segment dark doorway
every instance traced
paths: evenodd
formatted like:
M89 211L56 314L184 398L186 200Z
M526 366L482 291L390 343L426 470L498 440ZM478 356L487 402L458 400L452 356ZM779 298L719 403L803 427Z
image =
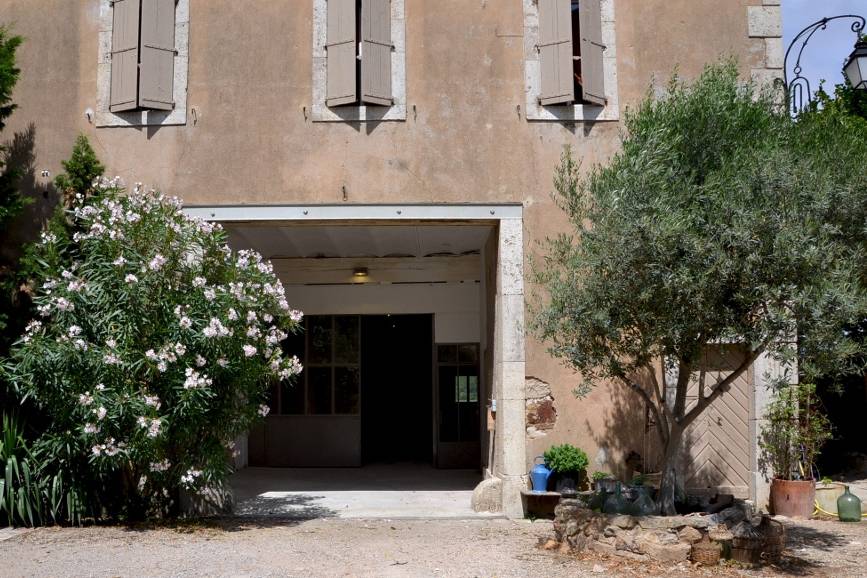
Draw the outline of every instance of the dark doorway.
M820 476L827 476L837 479L864 479L867 475L867 437L864 433L864 417L867 413L867 375L843 377L839 382L818 383L817 389L827 414L833 426L833 437L822 449L818 462Z
M361 347L362 463L407 461L432 463L432 433L433 426L432 386L433 315L379 315L361 317Z

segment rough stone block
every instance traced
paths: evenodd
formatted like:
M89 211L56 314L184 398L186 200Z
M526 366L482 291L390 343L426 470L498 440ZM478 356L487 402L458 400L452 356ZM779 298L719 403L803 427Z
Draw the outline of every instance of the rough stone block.
M655 560L663 562L680 562L688 560L692 545L680 542L672 544L665 544L648 542L643 545L643 553Z
M768 68L784 68L784 51L782 38L764 38L765 50L765 66Z
M527 399L537 399L551 396L551 387L549 383L531 376L527 376L525 380L525 393Z
M576 551L580 551L586 549L589 541L589 538L580 534L576 535L567 537L567 542L572 550Z
M639 551L655 560L673 562L684 561L688 559L691 549L691 545L686 543L680 542L673 536L674 542L672 542L662 533L646 533L640 535L636 540L639 547Z
M610 544L597 540L593 540L595 541L590 542L589 547L591 550L605 554L612 555L616 555L616 549L614 544Z
M697 542L701 540L703 536L702 532L692 527L687 526L682 529L678 532L678 536L679 540L685 543L692 544Z
M634 528L636 526L637 522L636 518L626 515L615 515L608 520L610 524L619 528L628 529Z
M746 519L746 514L742 508L734 505L708 517L708 522L712 525L724 525L729 528L730 528Z
M496 477L491 477L480 482L473 491L471 502L474 511L479 512L502 512L502 481Z
M780 6L748 6L748 33L750 37L778 37L782 36L782 20Z
M709 516L650 516L638 518L639 524L642 528L649 529L675 529L687 526L702 529L706 528L710 525Z

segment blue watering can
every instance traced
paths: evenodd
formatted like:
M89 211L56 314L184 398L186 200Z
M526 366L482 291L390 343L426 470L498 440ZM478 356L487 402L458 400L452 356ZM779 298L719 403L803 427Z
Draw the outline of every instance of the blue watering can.
M541 493L547 491L548 480L552 472L544 463L544 457L542 456L537 456L534 461L535 464L530 471L530 475L532 486L532 491L535 493ZM537 462L539 459L543 460L542 464Z

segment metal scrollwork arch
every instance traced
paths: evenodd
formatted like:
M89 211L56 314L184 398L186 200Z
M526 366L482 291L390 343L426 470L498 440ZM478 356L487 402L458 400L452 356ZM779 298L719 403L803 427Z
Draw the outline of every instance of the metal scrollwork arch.
M813 91L808 79L802 75L801 58L809 42L816 33L827 28L829 22L841 19L855 19L850 28L858 38L864 31L866 22L864 16L848 14L823 18L809 25L799 32L792 41L785 54L784 63L784 81L789 108L792 114L797 114L809 106L812 100ZM789 80L789 61L790 55L798 43L800 43L792 72L793 77Z

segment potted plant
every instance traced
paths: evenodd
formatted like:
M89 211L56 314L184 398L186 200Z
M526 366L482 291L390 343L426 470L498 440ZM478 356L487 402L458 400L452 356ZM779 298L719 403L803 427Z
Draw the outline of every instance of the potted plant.
M594 491L601 491L612 492L615 490L616 482L615 478L609 473L601 471L595 471L591 477Z
M833 517L837 517L837 499L845 492L845 485L839 482L835 482L829 478L825 477L816 484L816 505L819 515L823 515Z
M770 491L771 509L776 514L791 517L809 518L813 514L816 492L813 466L823 444L832 436L830 422L820 408L813 384L794 384L786 387L777 393L767 408L766 422L762 429L760 444L764 469L770 469L773 476Z
M573 494L577 492L577 488L586 476L586 469L589 463L589 459L584 451L568 443L557 446L553 446L544 452L545 465L551 470L555 478L555 491L565 494Z

